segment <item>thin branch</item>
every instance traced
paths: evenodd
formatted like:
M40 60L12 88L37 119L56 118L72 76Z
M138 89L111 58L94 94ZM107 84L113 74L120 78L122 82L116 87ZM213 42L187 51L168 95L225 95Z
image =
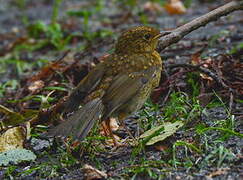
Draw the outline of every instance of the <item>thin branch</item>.
M222 87L227 89L230 87L226 85L218 76L208 69L204 68L199 65L194 66L196 65L194 65L181 63L182 64L175 64L167 66L167 68L171 68L169 69L180 67L186 68L190 68L192 69L200 72L207 75L212 78L217 82L217 84L221 85Z
M169 34L162 37L159 42L158 51L160 52L164 49L170 45L179 41L186 35L200 27L207 25L209 22L216 21L217 19L230 13L237 10L243 10L243 0L234 0L206 14L202 16L197 18L190 22L177 28L174 30Z
M234 99L233 93L231 90L230 95L229 108L229 113L232 114L232 110Z

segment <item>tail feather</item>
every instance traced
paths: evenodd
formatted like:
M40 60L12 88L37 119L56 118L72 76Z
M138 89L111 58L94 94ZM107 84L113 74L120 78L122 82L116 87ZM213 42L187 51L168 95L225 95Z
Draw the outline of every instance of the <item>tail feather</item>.
M97 120L102 116L103 116L104 110L104 106L101 100L102 99L97 98L84 105L84 106L76 111L64 122L55 127L48 132L49 137L50 136L63 136L65 137L70 136L74 138L75 139L81 140L85 138L86 137L90 130L94 125Z

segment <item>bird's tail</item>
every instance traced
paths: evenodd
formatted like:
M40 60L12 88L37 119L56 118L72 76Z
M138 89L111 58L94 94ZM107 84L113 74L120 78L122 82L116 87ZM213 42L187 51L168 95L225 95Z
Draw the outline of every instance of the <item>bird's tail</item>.
M74 112L66 121L62 123L50 130L47 134L49 136L61 136L65 137L69 136L75 139L81 140L85 138L89 132L92 127L94 126L95 122L101 118L103 116L104 112L104 106L101 99L99 98L98 98L91 101L86 104L81 108Z

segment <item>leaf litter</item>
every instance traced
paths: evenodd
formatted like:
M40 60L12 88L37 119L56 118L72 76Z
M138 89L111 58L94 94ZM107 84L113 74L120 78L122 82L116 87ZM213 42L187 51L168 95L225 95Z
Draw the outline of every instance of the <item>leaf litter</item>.
M207 35L203 34L208 30L202 30L187 37L176 45L165 50L162 55L166 59L161 84L155 91L152 97L154 101L162 105L162 112L164 106L171 100L171 94L175 91L182 91L191 94L194 87L189 86L187 81L188 73L195 73L195 81L197 81L199 91L196 95L202 104L207 105L215 98L215 93L229 105L231 113L236 115L239 119L242 115L242 107L243 81L242 68L241 50L233 52L232 55L225 54L231 50L221 46L227 44L225 47L233 47L235 43L242 39L242 33L224 34L220 37L212 38L212 42L206 43L211 39L206 39L208 34L214 34L210 33L210 29L224 28L228 24L223 20L210 27ZM111 47L112 41L105 44L97 43L96 48L93 44L88 50L83 53L64 52L60 58L44 67L32 76L26 77L22 79L21 87L18 91L6 92L4 98L0 100L0 103L9 109L13 109L12 113L16 112L20 114L23 121L33 120L32 128L39 124L47 124L52 123L49 117L54 114L47 114L53 111L57 113L61 110L62 101L63 97L68 95L67 92L79 82L100 59L96 58L101 56L101 49L105 52ZM127 163L123 164L123 168L121 168L117 164L117 171L110 165L120 159L120 161L128 161L131 153L131 147L124 147L116 151L112 150L107 157L105 152L95 151L96 157L106 170L110 176L118 177L125 172L118 169L126 169ZM15 33L11 33L6 36L0 37L7 42L0 51L1 56L5 56L13 51L14 48L20 44L27 42L25 35L18 37ZM186 131L180 130L178 132L170 131L173 136L168 139L175 143L174 137L178 140L186 141L193 137L197 136L190 129ZM150 160L159 160L169 158L166 155L162 156L152 147L147 147L144 155L141 151L136 157L137 162L145 156L152 154ZM121 21L115 16L113 22L122 22L134 25L137 20L132 20L134 11L125 16L121 17ZM229 172L228 169L221 174L216 172L208 173L211 168L207 169L205 173L194 174L195 177L206 175L211 177L223 175L225 178ZM170 177L188 177L188 174L184 172L181 166L182 170L176 170L166 169L174 174ZM93 151L87 148L84 152L80 160L85 163L91 160L89 153ZM112 31L125 29L125 25L117 23L111 23ZM182 160L186 155L182 147L177 147L177 158ZM29 109L37 110L34 115L23 118L23 112ZM162 23L166 29L180 25L180 20L173 23ZM49 95L51 91L44 88L53 86L67 89L67 91L60 91L56 88L53 94ZM226 148L230 143L236 150L239 146L232 142L233 140L240 142L240 139L234 139L225 143ZM95 136L91 142L85 142L93 146L97 145L96 139L103 141L102 138ZM44 48L35 52L39 57L49 50ZM237 20L232 21L234 28L230 27L232 31L237 30ZM22 101L10 102L11 99L18 100L27 96L32 97ZM152 22L157 22L161 24L159 18L155 17L148 20ZM63 23L67 29L77 26L75 21L71 26ZM135 173L143 164L133 165ZM44 122L39 119L31 119L35 116L40 116L44 117ZM131 127L132 131L143 131L136 126ZM58 154L56 149L50 152L54 157ZM237 165L235 165L235 171L230 172L236 177ZM73 41L80 41L80 37L74 37ZM68 177L69 171L64 171L64 176ZM137 114L129 119L138 119ZM0 114L4 121L7 116ZM129 128L131 125L130 121L126 121ZM235 130L238 131L242 125L240 124ZM82 173L72 171L74 178L76 173ZM191 154L193 158L197 158L197 155ZM212 124L216 123L216 120L211 120ZM63 83L63 76L67 83ZM42 94L42 98L35 96ZM52 57L57 57L54 52ZM92 166L96 166L93 160ZM145 167L154 166L151 164ZM174 17L169 17L171 21ZM235 39L235 34L239 35ZM46 97L47 102L43 102ZM55 97L52 101L51 96ZM188 67L187 64L193 64ZM213 45L216 41L218 44ZM107 26L107 23L102 24ZM21 31L16 32L21 34ZM88 60L85 63L84 59ZM61 118L56 121L61 121Z

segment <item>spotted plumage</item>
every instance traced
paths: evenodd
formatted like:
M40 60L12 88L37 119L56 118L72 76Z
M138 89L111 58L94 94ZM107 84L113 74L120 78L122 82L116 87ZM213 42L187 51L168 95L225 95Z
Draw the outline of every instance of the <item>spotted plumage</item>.
M114 53L108 56L99 64L81 81L76 89L72 92L65 105L64 112L76 110L72 116L65 122L50 131L50 134L55 135L71 136L82 139L86 136L95 121L99 119L105 122L109 126L109 117L118 117L120 121L123 121L127 116L141 108L153 89L159 84L160 77L160 73L162 69L162 62L159 54L156 50L156 48L160 34L158 30L154 28L145 26L132 28L122 33L118 39L116 44ZM87 108L94 108L94 110L90 112L90 115L86 115ZM81 109L77 110L81 103L83 106ZM109 133L111 136L112 134L109 127Z

